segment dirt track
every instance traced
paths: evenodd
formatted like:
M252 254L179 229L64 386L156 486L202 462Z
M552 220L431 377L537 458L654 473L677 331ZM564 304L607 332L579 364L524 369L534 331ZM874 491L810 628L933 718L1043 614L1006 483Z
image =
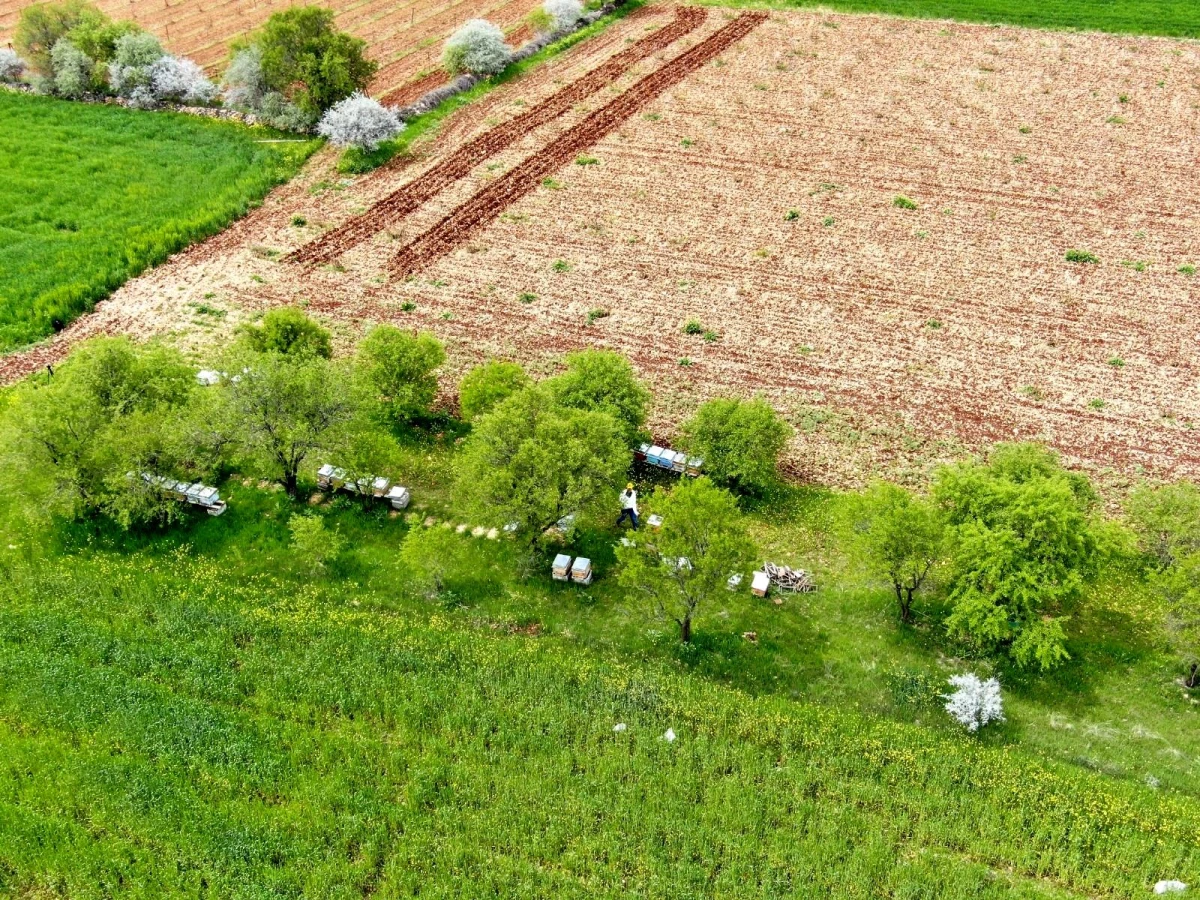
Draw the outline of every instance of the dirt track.
M410 181L362 214L298 249L287 257L288 262L306 265L327 263L352 247L396 223L450 185L468 175L476 166L512 145L541 126L561 116L575 105L610 84L637 62L648 58L698 27L706 18L706 11L699 8L681 7L676 9L674 21L613 56L606 62L527 111L471 140L418 178Z

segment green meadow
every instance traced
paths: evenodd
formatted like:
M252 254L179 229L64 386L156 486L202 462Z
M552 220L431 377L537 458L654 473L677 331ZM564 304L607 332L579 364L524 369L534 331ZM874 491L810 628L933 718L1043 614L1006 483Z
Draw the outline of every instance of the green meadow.
M403 516L349 497L294 500L237 476L221 485L231 507L220 519L198 513L171 529L120 531L102 519L5 534L0 615L0 894L22 897L401 897L1132 897L1163 877L1200 878L1196 712L1172 683L1171 660L1159 653L1150 599L1134 579L1112 571L1082 605L1069 666L1049 676L1022 675L999 664L1008 721L968 736L940 709L948 673L990 670L987 660L959 658L935 626L936 600L922 606L914 627L898 625L889 588L865 576L841 553L832 529L843 495L786 487L750 514L768 556L814 570L821 589L778 605L741 590L701 613L691 647L614 584L612 528L585 528L570 547L594 558L598 580L588 589L549 580L550 546L529 559L521 543L461 534L462 553L436 598L422 589L397 552L409 529L460 525L447 500L457 431L409 443L403 466L415 507ZM296 512L315 513L347 541L345 552L320 575L289 544L288 521Z
M40 339L59 329L135 275L191 243L217 233L258 203L273 186L289 178L319 144L310 141L265 143L290 136L224 122L171 113L149 113L112 106L84 104L0 91L0 156L5 173L0 182L0 353Z

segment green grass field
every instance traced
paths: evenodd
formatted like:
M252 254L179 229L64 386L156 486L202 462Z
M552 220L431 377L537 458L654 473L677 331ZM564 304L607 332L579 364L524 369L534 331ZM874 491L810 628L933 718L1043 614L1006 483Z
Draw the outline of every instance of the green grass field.
M273 186L290 177L318 143L261 143L263 139L288 137L267 131L177 114L143 112L0 92L0 157L4 162L4 177L0 182L0 353L43 338L89 308L129 278L189 244L221 230L261 199Z
M1200 37L1200 15L1193 0L750 0L743 2L724 0L700 0L723 6L763 6L781 8L823 8L841 12L876 13L907 17L956 19L961 21L1017 25L1026 27L1068 30L1085 30L1195 38Z
M125 534L100 521L33 533L5 525L0 558L0 895L93 897L610 896L701 897L1133 897L1160 878L1200 879L1198 713L1174 686L1143 587L1110 571L1080 609L1071 665L1049 678L1001 670L1008 721L971 738L949 722L936 696L950 672L988 669L982 660L958 660L925 611L915 629L897 625L888 590L863 578L841 553L829 525L843 501L836 493L790 487L751 515L769 556L816 570L822 590L778 605L733 592L699 618L694 646L681 648L671 626L621 595L612 576L613 529L584 530L571 547L594 558L598 581L587 590L548 579L549 548L525 571L515 544L462 536L466 557L435 601L419 593L396 551L411 523L345 497L314 507L233 479L222 486L231 508L218 520L201 514L168 531ZM446 503L455 432L409 447L403 469L423 516L452 521ZM287 519L314 510L348 539L348 550L326 574L313 578L288 545Z

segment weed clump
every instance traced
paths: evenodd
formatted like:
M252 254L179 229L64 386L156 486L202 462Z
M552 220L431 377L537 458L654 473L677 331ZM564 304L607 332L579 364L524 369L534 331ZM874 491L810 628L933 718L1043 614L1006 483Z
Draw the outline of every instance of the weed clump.
M1086 250L1074 249L1069 249L1065 255L1066 261L1074 263L1094 264L1099 262L1099 258L1094 254Z

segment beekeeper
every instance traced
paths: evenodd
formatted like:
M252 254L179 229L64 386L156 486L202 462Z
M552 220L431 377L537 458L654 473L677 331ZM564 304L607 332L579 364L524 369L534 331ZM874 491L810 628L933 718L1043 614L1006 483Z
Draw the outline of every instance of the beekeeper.
M621 502L621 512L617 522L618 526L622 524L627 517L632 524L635 531L638 527L638 518L637 495L633 483L628 483L625 489L620 496Z

